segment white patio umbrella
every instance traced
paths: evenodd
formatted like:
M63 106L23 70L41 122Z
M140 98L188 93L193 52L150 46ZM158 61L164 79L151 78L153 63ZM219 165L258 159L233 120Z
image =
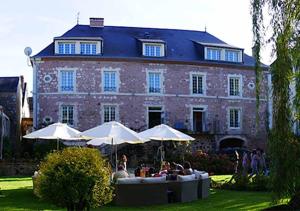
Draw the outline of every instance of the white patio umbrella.
M116 168L117 166L117 145L119 144L126 143L135 144L139 143L143 143L145 140L139 137L138 133L126 127L120 123L115 121L110 121L112 122L108 122L101 125L85 131L79 134L82 138L91 138L92 140L86 143L96 146L102 145L100 144L104 143L114 145L116 146Z
M79 139L78 137L79 131L75 129L70 127L66 124L60 123L55 123L39 130L33 132L24 136L23 137L23 138L32 139L53 139L57 140L57 149L59 149L59 141L60 139L67 140L75 140Z
M163 124L162 124L152 128L139 133L139 136L144 139L149 140L156 140L161 141L161 146L163 141L191 141L195 140L194 138L183 133L167 125ZM162 152L161 155L161 162L163 158L162 157Z

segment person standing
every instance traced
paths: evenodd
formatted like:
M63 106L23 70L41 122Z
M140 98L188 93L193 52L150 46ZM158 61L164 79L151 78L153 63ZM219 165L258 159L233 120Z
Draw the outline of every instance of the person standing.
M127 171L127 156L124 154L123 154L120 161L121 162L118 164L123 166L125 171Z
M234 173L237 174L238 172L239 161L240 157L239 159L239 154L237 150L235 150L235 154L234 169Z
M251 160L251 170L252 168L251 176L255 175L253 174L258 174L258 158L256 150L255 149L252 153Z
M242 163L243 171L243 175L247 175L248 173L248 163L249 161L247 152L245 151L243 154Z

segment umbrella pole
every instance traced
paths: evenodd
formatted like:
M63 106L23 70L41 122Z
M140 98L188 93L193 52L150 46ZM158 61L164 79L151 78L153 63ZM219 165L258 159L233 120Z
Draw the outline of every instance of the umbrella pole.
M57 140L57 152L59 149L59 137Z
M117 173L117 144L114 146L116 146L115 153L116 158L115 156L116 159L115 160L116 167L115 165L116 171Z
M112 137L111 144L111 156L110 154L111 158L111 160L110 158L112 167L113 165L113 139Z

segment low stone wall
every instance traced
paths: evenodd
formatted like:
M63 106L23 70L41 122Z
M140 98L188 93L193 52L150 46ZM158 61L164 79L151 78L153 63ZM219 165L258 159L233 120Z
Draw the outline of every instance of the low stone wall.
M0 162L0 176L32 176L35 170L36 171L37 169L37 164L39 163L32 161L9 161L3 160L1 161Z

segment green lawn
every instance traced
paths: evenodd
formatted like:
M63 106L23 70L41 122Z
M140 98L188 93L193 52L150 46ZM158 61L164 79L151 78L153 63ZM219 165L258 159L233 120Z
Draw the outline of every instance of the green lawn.
M211 190L211 194L209 198L189 203L180 203L157 206L145 207L120 207L109 205L93 210L117 210L115 211L122 210L162 210L166 211L171 210L178 210L182 211L185 210L189 211L194 210L221 210L225 209L232 210L259 210L269 206L270 194L265 192L247 192L223 190ZM0 197L0 210L41 210L64 210L46 202L40 200L33 195L32 190L32 182L30 177L11 177L9 178L0 178L0 186L2 194ZM225 179L230 178L229 174L224 176L213 176L214 181L219 181Z

